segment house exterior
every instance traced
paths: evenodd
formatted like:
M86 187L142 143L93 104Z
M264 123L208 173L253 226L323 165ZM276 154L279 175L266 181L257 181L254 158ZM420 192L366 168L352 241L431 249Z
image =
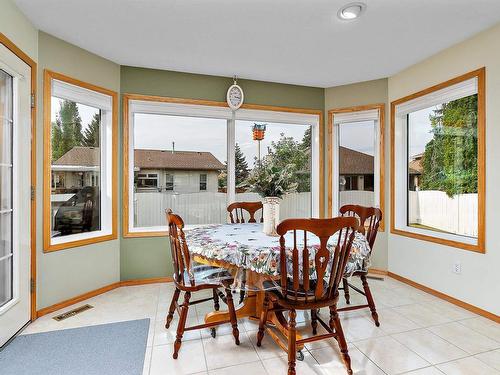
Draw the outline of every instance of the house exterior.
M135 189L139 192L157 191L171 193L218 192L218 176L225 167L211 152L181 151L136 149L134 153L135 160L134 175ZM99 168L100 148L78 146L71 149L57 160L52 163L52 194L65 194L74 193L85 186L99 186Z
M218 192L218 175L227 167L210 152L184 151L161 150L135 149L134 154L135 163L134 170L134 180L136 192L159 191L169 193L181 193L214 192Z
M415 191L419 190L421 180L421 176L423 171L422 160L425 153L421 153L414 156L410 159L408 167L409 177L409 191Z
M370 155L341 146L339 150L340 191L350 191L354 190L361 191L374 191L374 157Z

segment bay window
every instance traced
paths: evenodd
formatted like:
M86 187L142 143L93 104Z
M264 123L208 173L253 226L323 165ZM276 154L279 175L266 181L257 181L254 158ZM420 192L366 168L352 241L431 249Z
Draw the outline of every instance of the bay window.
M166 234L165 209L171 208L183 218L187 226L226 223L228 218L226 207L234 201L263 199L247 184L247 177L259 160L259 145L261 159L273 153L286 152L296 154L298 161L292 161L294 177L297 181L297 191L284 197L282 218L295 216L304 217L320 217L320 126L321 116L320 111L278 110L265 107L253 108L242 108L233 113L224 103L140 96L131 94L124 97L124 129L126 133L124 145L125 165L124 186L124 237L160 236ZM134 175L153 172L166 179L159 184L166 189L153 192L141 191L134 186ZM252 137L252 127L256 124L266 124L268 130L262 142L256 142Z
M44 80L44 212L44 251L53 251L116 238L116 170L117 94L112 91L89 84L49 71L45 71Z
M484 76L484 68L436 86L392 103L393 119L392 129L393 135L393 181L394 187L393 198L394 215L391 228L394 233L475 251L484 251Z

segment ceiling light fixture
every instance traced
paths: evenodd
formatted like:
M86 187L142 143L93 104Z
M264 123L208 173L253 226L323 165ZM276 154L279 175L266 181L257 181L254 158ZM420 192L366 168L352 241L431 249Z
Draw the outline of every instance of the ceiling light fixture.
M366 10L366 5L365 3L357 2L353 2L355 3L350 3L346 5L339 9L338 13L338 17L342 20L353 20L360 17L362 13Z

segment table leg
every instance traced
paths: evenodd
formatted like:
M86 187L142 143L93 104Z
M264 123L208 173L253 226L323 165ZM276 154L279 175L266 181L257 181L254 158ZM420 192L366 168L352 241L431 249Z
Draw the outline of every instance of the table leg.
M248 292L242 306L236 310L236 315L238 319L244 318L259 319L263 308L263 303L266 292L260 291L258 292ZM268 318L268 322L281 334L278 336L283 336L282 339L275 334L270 335L281 347L282 345L277 341L287 342L288 338L287 321L282 312L270 312ZM210 323L228 321L229 319L229 311L214 311L209 313L205 317L205 323ZM303 349L304 344L297 345L297 350L299 351ZM295 339L300 340L301 336L297 334Z

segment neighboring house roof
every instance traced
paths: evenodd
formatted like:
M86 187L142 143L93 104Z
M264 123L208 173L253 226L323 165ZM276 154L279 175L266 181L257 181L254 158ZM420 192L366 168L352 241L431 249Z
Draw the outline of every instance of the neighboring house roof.
M181 170L221 170L225 169L225 165L218 160L212 153L208 152L185 151L155 150L137 149L134 151L135 163L135 167L143 169L147 168ZM99 148L90 147L77 146L67 152L51 164L56 167L67 166L69 167L64 169L74 169L72 167L95 167L99 165L99 157L100 155Z
M99 165L100 155L100 149L95 147L90 147L76 146L71 149L58 159L51 165L61 165L72 166L82 166L93 167Z
M134 149L135 167L138 168L145 169L150 168L180 170L221 170L225 169L225 165L218 160L212 153L208 152L184 151L158 150Z
M355 175L374 174L374 157L370 155L341 146L339 149L339 154L340 165L339 167L341 175Z
M422 152L421 154L415 155L409 162L409 173L415 175L421 175L423 171L422 160L424 154Z

